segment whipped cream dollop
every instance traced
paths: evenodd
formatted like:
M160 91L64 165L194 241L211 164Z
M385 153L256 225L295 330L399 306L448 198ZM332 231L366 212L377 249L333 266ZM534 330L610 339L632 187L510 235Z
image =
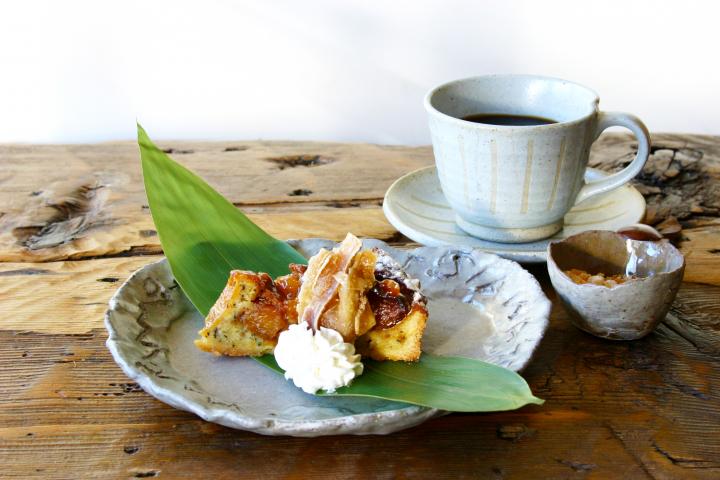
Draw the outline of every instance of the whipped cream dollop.
M363 365L360 360L360 355L355 353L354 344L344 342L340 333L334 330L323 327L314 332L305 321L292 325L280 334L274 353L277 363L285 372L285 378L292 381L299 388L308 393L314 394L319 390L324 390L329 393L333 393L336 389L347 385L357 376L363 372Z

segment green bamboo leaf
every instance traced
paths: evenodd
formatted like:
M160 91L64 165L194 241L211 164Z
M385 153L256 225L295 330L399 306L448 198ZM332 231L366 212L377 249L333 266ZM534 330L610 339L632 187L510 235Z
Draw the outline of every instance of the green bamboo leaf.
M205 316L225 286L230 270L241 269L266 272L274 277L288 273L288 263L307 263L306 259L287 244L270 236L251 221L239 210L199 177L171 159L152 142L142 127L138 123L138 136L145 187L153 219L164 251L178 284L199 311ZM424 353L418 363L364 361L365 372L349 386L338 390L334 395L372 397L403 402L451 411L494 411L515 409L530 403L542 404L542 400L534 397L524 379L513 371L477 360L453 357L441 357ZM282 373L273 356L268 355L255 359L272 370Z
M142 127L138 123L138 140L141 156L144 182L151 213L165 254L170 264L174 276L185 293L199 311L205 316L225 286L230 270L241 269L266 272L274 277L289 273L288 263L306 263L306 259L286 243L273 238L257 226L233 205L198 176L172 160L152 142Z
M392 362L380 362L364 359L364 373L355 379L350 386L339 389L333 394L319 393L324 396L364 396L397 401L455 412L503 411L519 408L527 404L544 404L543 400L533 396L527 384L521 376L510 370L488 363L468 358L440 356L423 353L418 363ZM258 359L261 363L278 372L283 372L270 354Z

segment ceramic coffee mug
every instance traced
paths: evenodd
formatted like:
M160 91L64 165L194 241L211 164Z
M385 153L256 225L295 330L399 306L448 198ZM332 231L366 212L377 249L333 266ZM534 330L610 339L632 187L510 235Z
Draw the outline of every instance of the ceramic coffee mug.
M425 98L435 158L442 190L454 212L457 225L471 235L487 240L512 243L533 241L551 236L562 229L564 215L577 203L625 184L638 174L647 160L650 148L649 132L636 116L624 113L598 111L598 94L587 88L565 80L527 75L493 75L476 77L449 82L432 89ZM626 168L601 180L585 183L584 178L591 145L603 130L611 126L623 126L632 131L638 140L638 154ZM555 123L530 126L507 126L471 122L461 118L478 114L495 114L551 118Z

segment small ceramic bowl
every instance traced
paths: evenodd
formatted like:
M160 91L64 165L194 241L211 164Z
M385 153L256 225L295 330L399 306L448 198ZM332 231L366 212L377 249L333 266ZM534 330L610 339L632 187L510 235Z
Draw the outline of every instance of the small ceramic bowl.
M609 231L587 231L550 244L547 251L547 262L550 279L576 327L597 336L615 340L631 340L640 338L651 332L666 315L678 291L683 275L685 264L683 255L666 240L654 241L641 241L632 239L623 234ZM601 272L607 275L632 274L637 277L610 288L590 283L576 284L564 271L578 269L593 274Z

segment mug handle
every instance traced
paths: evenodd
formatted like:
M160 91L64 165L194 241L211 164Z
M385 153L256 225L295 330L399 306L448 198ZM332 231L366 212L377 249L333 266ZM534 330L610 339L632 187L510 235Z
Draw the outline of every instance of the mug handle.
M632 114L620 112L600 112L595 135L595 140L606 129L612 126L620 126L628 128L638 140L638 153L632 162L622 170L603 179L583 184L576 198L576 204L596 195L615 189L628 182L640 172L648 159L650 150L650 135L646 127L641 120Z

